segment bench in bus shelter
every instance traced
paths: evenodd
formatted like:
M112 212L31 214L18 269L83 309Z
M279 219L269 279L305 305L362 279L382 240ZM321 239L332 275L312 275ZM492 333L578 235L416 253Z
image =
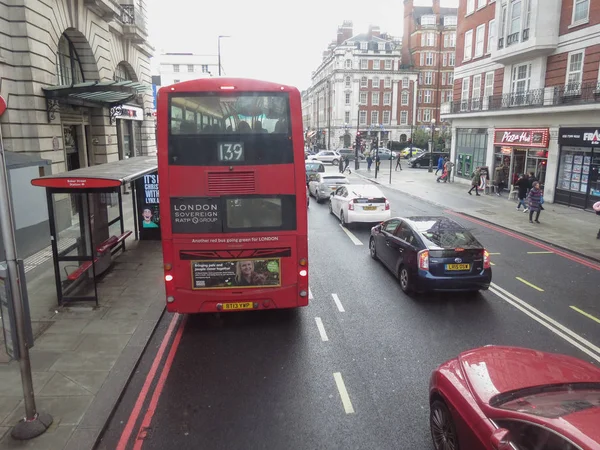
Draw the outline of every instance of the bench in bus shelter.
M59 306L74 302L93 301L98 305L98 292L97 287L98 277L112 267L117 252L124 252L126 239L134 234L136 240L145 234L140 232L140 209L146 206L136 204L136 180L144 181L143 177L157 173L157 160L155 156L132 158L74 170L68 172L44 176L32 180L32 185L46 188L51 244L58 302ZM130 186L134 228L133 231L126 231L123 209L123 199L122 190L124 186Z

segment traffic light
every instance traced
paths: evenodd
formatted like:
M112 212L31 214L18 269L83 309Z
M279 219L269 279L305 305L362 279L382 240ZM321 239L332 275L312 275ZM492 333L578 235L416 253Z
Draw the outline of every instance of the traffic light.
M361 144L361 136L360 132L357 132L356 137L356 148L360 148Z
M373 140L373 148L375 149L379 148L379 144L378 139L376 136Z

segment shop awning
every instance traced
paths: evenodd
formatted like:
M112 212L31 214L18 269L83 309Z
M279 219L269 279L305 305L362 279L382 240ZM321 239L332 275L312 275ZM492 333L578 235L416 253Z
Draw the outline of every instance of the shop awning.
M157 156L147 156L145 157L136 157L78 169L66 172L45 176L31 180L31 185L49 188L74 190L85 189L108 189L115 188L128 183L157 170Z
M117 109L123 104L132 100L145 91L150 89L150 85L132 81L94 81L90 82L84 82L72 85L61 85L42 88L46 97L48 117L49 121L53 121L55 113L59 110L59 104L67 104L75 106L92 107L106 107L111 109L111 120L117 115Z

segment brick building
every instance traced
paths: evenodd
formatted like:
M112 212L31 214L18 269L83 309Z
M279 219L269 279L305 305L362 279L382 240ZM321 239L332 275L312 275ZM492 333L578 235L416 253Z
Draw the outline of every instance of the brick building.
M460 0L458 11L458 34L453 101L443 104L442 119L452 121L452 157L456 164L456 177L467 182L475 166L487 167L493 177L501 163L505 165L497 173L509 187L519 173L533 172L543 185L545 200L585 208L600 200L600 184L598 177L600 162L600 3L583 0Z

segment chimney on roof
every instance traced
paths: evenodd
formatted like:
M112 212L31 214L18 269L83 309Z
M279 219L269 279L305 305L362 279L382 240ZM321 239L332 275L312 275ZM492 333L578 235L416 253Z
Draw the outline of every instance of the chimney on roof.
M414 7L413 0L404 0L404 13L402 46L401 48L402 60L401 62L403 65L412 63L412 59L410 45L410 38L414 30L414 18L413 20Z
M353 36L353 25L352 21L344 20L342 26L338 27L337 36L337 45L340 45L345 41Z
M368 31L369 38L374 37L380 37L381 33L380 31L380 27L375 25L370 25L369 28L369 33Z
M440 0L433 0L432 8L433 10L433 12L437 17L440 13Z

